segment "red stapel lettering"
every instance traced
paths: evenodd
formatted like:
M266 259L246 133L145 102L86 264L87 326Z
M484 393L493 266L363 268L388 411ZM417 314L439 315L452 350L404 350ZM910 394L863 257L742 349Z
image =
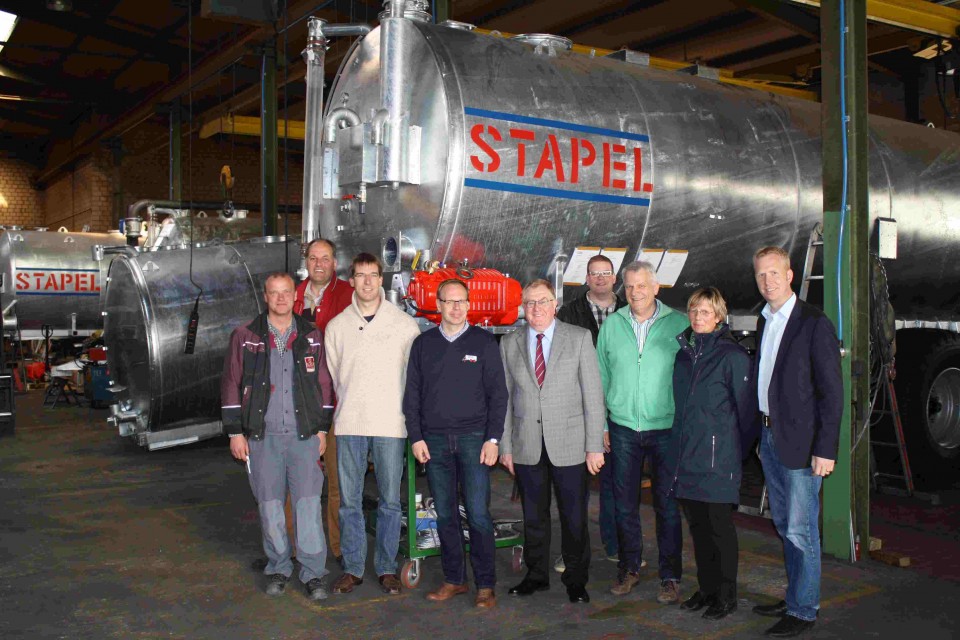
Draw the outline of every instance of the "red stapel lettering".
M29 289L30 283L27 274L23 273L17 273L16 280L16 290L20 291Z
M66 273L62 275L62 280L61 284L63 290L67 290L69 285L74 284L74 275L71 273ZM74 288L75 291L75 285Z
M556 175L557 181L561 183L565 182L565 176L556 135L550 134L547 141L544 146L539 163L534 176L535 178L540 179L546 170L550 169L554 171Z
M596 150L593 144L589 140L585 139L571 138L572 158L571 183L577 184L579 180L579 171L580 167L587 167L592 165L596 158ZM586 153L581 157L581 146Z
M489 157L489 162L485 164L481 158L475 155L470 156L471 163L476 170L483 172L494 172L499 168L501 160L499 155L495 149L482 137L484 126L480 123L471 128L471 140ZM487 126L486 129L491 138L498 142L503 139L498 129L492 126Z
M526 161L525 154L526 145L522 142L517 142L517 176L521 177L525 175L525 165ZM510 128L510 135L512 139L523 141L535 141L535 133L530 130L518 128Z

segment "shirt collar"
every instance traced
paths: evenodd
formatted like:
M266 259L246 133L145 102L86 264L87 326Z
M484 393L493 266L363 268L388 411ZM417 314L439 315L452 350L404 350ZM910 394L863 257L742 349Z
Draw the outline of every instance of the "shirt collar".
M776 313L772 313L769 302L765 305L761 312L762 316L768 321L774 316L779 316L784 320L788 320L795 306L797 300L797 296L794 292L789 299L780 307Z
M556 320L554 319L551 323L542 333L544 334L544 340L551 341L556 327ZM535 342L537 334L541 332L538 332L528 325L529 336L530 340Z
M643 321L638 321L636 317L628 305L627 307L630 319L636 324L641 325L652 325L655 320L657 320L661 312L661 303L659 299L655 299L655 309L651 317Z
M611 311L615 310L616 305L617 301L615 296L613 302L608 306L602 306L595 302L590 296L588 291L586 295L586 299L589 304L594 307L598 308L602 310Z
M468 330L470 326L469 322L465 322L462 328L456 333L452 335L448 335L443 329L442 324L437 326L443 336L449 341L452 342L461 336Z

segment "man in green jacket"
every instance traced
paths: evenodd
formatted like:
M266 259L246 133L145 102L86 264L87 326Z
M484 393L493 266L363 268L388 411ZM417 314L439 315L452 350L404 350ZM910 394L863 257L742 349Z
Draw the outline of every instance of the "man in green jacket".
M653 473L652 487L659 557L660 592L657 599L661 604L676 604L680 598L682 534L680 512L675 498L669 494L675 463L669 457L669 442L674 413L672 378L675 355L679 348L676 336L689 326L686 316L661 303L656 297L659 286L654 268L649 262L635 261L624 268L622 274L627 305L609 316L600 329L597 350L609 419L604 438L612 454L617 527L619 542L618 578L610 591L615 595L627 595L638 582L643 548L639 517L640 491L644 461L650 459Z

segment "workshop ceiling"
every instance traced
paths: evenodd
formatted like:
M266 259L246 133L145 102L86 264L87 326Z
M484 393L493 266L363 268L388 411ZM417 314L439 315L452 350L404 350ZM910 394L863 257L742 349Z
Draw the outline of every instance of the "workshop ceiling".
M0 0L0 10L20 17L12 35L0 51L0 151L49 169L52 146L68 141L77 148L120 135L149 118L161 120L178 98L186 118L199 127L204 120L222 114L257 115L261 53L273 36L289 65L278 73L281 107L287 102L291 118L302 117L304 63L299 55L305 44L306 16L315 15L331 22L375 22L383 4L374 0L276 0L279 18L274 24L234 21L210 16L210 5L238 4L236 0ZM808 0L450 0L448 17L486 29L512 33L543 32L565 36L579 44L608 49L629 48L670 60L726 68L737 77L817 90L819 79L819 18L816 3ZM923 60L912 55L934 36L886 24L870 23L868 37L871 68L899 77L916 72ZM333 75L349 43L335 43L327 57L327 75ZM886 5L908 0L870 0Z

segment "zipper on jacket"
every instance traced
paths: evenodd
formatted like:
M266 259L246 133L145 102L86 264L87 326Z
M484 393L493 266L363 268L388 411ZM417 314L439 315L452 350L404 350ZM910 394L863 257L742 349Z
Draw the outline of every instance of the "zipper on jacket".
M715 466L715 454L716 436L712 434L712 440L711 463L711 468L712 470Z
M681 430L677 437L679 448L673 482L671 485L671 491L675 491L675 486L679 476L680 461L683 445L682 438L683 434L682 430L682 426L685 422L686 413L688 406L687 402L684 403L683 414L681 420ZM692 395L697 380L699 376L700 370L696 368L701 352L694 352L691 348L689 353L693 361L691 369L693 376L687 399Z

